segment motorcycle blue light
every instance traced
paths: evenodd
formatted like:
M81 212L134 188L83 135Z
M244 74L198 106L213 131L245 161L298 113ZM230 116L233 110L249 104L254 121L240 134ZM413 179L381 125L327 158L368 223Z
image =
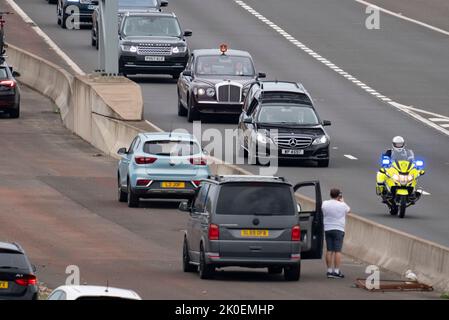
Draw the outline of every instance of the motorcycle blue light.
M415 161L415 166L418 167L423 167L424 165L424 161L420 160L416 160L418 161Z
M390 158L387 156L383 156L381 162L383 167L384 166L389 166L391 162Z

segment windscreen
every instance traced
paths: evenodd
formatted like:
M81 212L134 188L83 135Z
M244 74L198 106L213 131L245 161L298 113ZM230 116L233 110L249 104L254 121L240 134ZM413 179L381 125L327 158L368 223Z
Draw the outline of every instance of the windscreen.
M201 153L201 149L197 142L190 141L182 141L162 140L157 141L152 141L146 142L143 148L144 152L149 154L167 156L187 156L196 155Z
M8 252L1 252L0 250L0 269L16 269L14 268L23 269L27 269L30 267L29 266L26 259L24 255L20 253Z
M158 36L181 37L181 30L178 21L174 17L162 16L130 16L127 17L123 27L123 32L125 36Z
M157 7L157 0L119 0L119 7Z
M291 187L285 184L263 183L240 183L236 184L225 184L221 187L216 210L216 214L235 215L294 215L296 211L292 197Z
M255 72L251 59L248 57L235 56L221 55L215 55L213 56L199 56L197 59L196 74L201 75L209 75L232 76L253 76Z
M7 71L5 67L0 67L0 80L4 79L8 79L8 75Z
M306 125L318 125L319 123L318 119L313 109L309 107L305 106L296 105L280 104L275 104L271 105L264 105L261 109L258 116L258 122L263 123L278 124L276 123L283 124Z

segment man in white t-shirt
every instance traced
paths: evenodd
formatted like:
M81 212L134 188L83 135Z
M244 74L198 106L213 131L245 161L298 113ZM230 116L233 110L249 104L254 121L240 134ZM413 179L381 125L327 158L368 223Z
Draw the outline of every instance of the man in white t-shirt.
M327 278L344 278L344 275L340 272L341 254L345 232L345 220L346 216L350 211L350 207L345 203L341 192L339 189L333 188L330 192L331 199L323 202L322 208L327 251L326 255L327 273Z

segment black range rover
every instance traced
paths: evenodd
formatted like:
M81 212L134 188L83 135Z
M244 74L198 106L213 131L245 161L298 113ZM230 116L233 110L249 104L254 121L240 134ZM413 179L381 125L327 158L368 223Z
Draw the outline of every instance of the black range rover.
M330 139L323 126L331 125L330 121L320 119L314 108L312 100L310 96L301 84L292 82L270 81L258 81L251 86L243 107L239 120L239 142L246 156L248 155L251 163L260 163L262 158L268 159L277 156L279 160L311 160L316 161L319 167L328 167L330 157L329 153Z
M186 41L186 37L191 36L192 32L188 29L183 32L176 16L172 13L153 12L151 13L128 13L123 17L120 28L119 37L120 50L119 57L119 72L125 76L136 74L165 74L172 75L176 80L186 66L189 54L189 49Z

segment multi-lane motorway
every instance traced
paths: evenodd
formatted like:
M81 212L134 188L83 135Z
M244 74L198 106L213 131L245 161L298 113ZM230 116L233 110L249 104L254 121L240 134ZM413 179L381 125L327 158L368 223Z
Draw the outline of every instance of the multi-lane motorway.
M322 117L334 121L330 131L333 149L330 169L320 169L309 167L281 167L278 173L293 180L320 179L326 192L332 186L340 186L354 211L368 218L444 245L449 245L449 219L447 189L449 163L448 136L399 111L371 94L314 58L234 1L219 1L171 0L168 9L176 13L184 27L195 31L190 43L193 48L215 47L222 42L227 42L231 47L249 51L253 56L259 71L265 71L271 79L301 81L314 97ZM397 103L448 116L449 94L449 36L394 16L381 13L379 30L365 29L365 6L353 0L335 1L318 0L310 1L260 1L248 0L244 2L259 14L276 24L296 40L301 42L358 80ZM412 149L426 160L428 172L421 180L424 190L430 194L408 210L406 219L401 220L387 215L386 210L374 194L375 174L380 152L390 145L391 138L396 135L403 135ZM55 8L42 0L16 0L17 4L85 71L89 72L97 68L97 53L90 45L90 30L63 31L56 25ZM173 80L166 78L132 78L142 86L145 102L145 118L163 129L176 128L193 129L186 119L176 116L177 106L176 86ZM421 14L413 17L446 28L439 15ZM205 123L202 128L235 128L235 123ZM258 167L247 166L248 171L258 172ZM417 113L425 118L434 118L438 116ZM441 3L441 12L447 9L447 4ZM424 5L416 1L413 6ZM418 10L407 10L412 14Z

